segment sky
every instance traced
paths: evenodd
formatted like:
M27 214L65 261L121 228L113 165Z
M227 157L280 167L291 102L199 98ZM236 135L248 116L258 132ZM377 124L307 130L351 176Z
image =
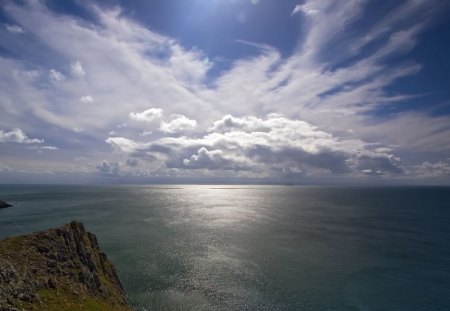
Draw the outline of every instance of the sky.
M450 184L450 2L445 0L382 1L378 0L159 0L106 0L89 1L73 0L0 0L0 183L287 183L322 184Z

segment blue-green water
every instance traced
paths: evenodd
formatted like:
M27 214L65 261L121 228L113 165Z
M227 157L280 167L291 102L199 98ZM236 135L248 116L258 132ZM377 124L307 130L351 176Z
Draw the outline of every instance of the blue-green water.
M272 186L50 186L0 186L0 198L14 204L13 208L0 211L0 238L53 227L75 219L84 222L88 230L96 233L102 248L116 266L132 306L139 310L450 310L450 188L367 188Z

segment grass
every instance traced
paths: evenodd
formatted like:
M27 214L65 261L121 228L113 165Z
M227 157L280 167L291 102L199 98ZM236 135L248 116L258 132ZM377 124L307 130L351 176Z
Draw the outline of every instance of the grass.
M41 298L43 302L42 310L51 311L58 311L62 310L71 311L112 311L110 310L119 311L127 311L131 310L126 306L114 305L116 306L106 303L104 300L91 297L81 297L65 291L47 290L41 290L37 292Z

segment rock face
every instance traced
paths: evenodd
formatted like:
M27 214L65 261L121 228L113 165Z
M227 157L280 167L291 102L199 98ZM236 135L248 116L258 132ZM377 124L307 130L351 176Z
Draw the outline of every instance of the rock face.
M131 310L126 301L122 286L113 265L108 260L105 254L101 252L95 235L86 231L82 223L72 222L61 227L29 235L5 239L0 242L0 311L31 310Z
M11 207L13 206L1 200L0 201L0 209Z

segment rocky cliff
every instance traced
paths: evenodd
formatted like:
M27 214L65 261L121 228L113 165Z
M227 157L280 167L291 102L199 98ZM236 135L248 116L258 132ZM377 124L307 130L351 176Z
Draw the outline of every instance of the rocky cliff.
M34 234L4 239L0 243L0 311L25 310L69 310L131 310L127 304L121 284L114 267L103 252L101 252L95 235L85 231L84 225L76 221L61 227Z

